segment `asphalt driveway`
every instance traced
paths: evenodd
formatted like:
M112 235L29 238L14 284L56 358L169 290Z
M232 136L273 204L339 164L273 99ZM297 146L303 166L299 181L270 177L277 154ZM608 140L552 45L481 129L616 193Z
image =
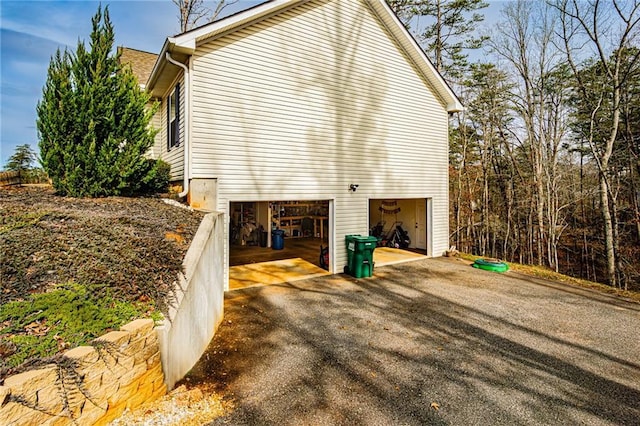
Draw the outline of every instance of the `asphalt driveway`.
M234 409L212 424L309 425L494 424L537 424L640 425L640 305L597 293L509 273L502 275L473 269L460 260L439 258L377 268L373 278L357 280L343 275L316 278L288 284L252 288L228 292L225 304L225 319L206 354L186 379L188 386L212 382L233 403Z

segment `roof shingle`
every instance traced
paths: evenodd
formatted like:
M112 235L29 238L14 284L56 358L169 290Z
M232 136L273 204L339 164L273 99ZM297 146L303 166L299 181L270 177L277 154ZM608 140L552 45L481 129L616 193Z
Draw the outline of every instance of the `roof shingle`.
M152 71L158 56L159 55L122 46L118 46L118 52L120 55L120 64L130 64L133 73L137 78L140 85L142 86L146 85L148 79Z

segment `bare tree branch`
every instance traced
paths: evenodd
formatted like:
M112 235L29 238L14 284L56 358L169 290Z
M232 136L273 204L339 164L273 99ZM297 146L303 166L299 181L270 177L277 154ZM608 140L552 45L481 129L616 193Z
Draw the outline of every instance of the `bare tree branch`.
M225 8L238 2L240 0L234 0L230 1L224 0L219 0L209 19L210 23L216 20L221 13Z
M237 3L240 0L217 0L213 9L206 7L204 0L172 0L179 10L179 19L181 32L185 32L198 26L198 23L205 19L209 22L215 21L226 7Z

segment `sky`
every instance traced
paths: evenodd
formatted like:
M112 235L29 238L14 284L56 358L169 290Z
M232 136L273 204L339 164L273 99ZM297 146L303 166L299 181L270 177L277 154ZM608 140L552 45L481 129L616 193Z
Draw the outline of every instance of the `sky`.
M28 143L37 151L36 106L41 97L50 59L57 49L75 51L78 40L87 40L91 30L91 20L101 2L88 0L62 1L24 1L0 0L0 168L5 166L8 158L14 153L16 146ZM125 46L158 54L167 36L179 33L178 9L170 0L104 0L101 5L108 6L116 37L115 46ZM251 7L261 0L240 0L238 4L224 10L226 14L240 7Z
M91 20L101 2L86 0L65 1L55 0L24 1L0 0L0 170L18 145L30 144L37 153L36 106L41 97L50 59L57 49L75 51L78 40L87 40L91 30ZM170 0L104 0L101 5L109 7L110 17L115 30L116 39L115 46L124 46L154 53L158 53L167 37L179 33L178 9ZM255 5L262 0L241 0L225 10L226 14ZM494 21L500 1L492 1L490 7L484 11L488 22Z

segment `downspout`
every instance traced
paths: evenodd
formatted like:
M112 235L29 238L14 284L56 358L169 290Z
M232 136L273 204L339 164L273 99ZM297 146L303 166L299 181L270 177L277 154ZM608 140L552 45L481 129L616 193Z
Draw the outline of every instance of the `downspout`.
M184 197L189 193L189 141L190 143L189 134L189 99L190 95L189 86L189 68L182 63L173 59L168 51L165 55L168 62L183 69L184 71L184 89L185 94L184 111L184 139L185 137L184 149L183 184L183 191L177 195L181 198Z

